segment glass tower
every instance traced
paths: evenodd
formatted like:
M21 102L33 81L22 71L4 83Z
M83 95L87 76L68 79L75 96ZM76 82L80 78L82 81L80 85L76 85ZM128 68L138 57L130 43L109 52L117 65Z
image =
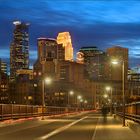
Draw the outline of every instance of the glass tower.
M12 23L16 26L15 27L13 34L13 40L10 47L10 79L13 80L15 79L16 75L16 71L20 69L28 69L29 67L29 39L28 28L29 24L27 23L23 23L19 21L16 21Z

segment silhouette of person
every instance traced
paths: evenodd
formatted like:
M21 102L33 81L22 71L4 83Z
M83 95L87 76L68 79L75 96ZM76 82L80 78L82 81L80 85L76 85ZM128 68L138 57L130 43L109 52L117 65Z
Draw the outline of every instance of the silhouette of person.
M104 122L106 122L107 118L107 116L108 110L106 106L103 106L102 109L102 114Z

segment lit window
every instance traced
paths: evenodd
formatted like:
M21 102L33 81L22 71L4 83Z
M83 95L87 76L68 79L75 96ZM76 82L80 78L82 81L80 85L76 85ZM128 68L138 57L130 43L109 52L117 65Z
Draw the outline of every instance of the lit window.
M34 84L34 87L37 87L37 84Z
M34 72L34 75L36 75L36 72Z
M39 72L38 74L40 77L41 73L41 72Z

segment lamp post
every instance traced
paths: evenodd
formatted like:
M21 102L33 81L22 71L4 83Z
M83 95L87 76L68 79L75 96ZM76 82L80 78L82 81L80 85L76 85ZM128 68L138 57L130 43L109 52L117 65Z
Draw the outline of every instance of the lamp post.
M77 107L79 106L78 99L80 101L82 98L81 94L80 96L79 94L77 97Z
M123 126L125 126L125 81L124 68L124 60L122 63L122 83L123 97Z
M84 100L84 109L87 109L87 105L88 101L86 100Z
M125 80L124 67L124 60L119 61L122 63L122 98L123 112L123 126L125 126ZM115 60L111 62L113 63L112 64L116 65L116 64L120 63L119 62Z
M42 108L43 106L42 115L42 120L44 120L44 115L45 101L45 84L49 85L50 83L51 85L51 80L52 82L51 78L47 77L48 78L42 79Z
M67 98L68 103L67 103L69 107L70 103L70 96L73 96L75 94L73 93L75 92L72 91L68 92L68 100Z
M106 91L110 91L111 100L109 101L111 101L110 104L110 114L112 117L112 99L113 101L112 94L112 87L108 86L106 87Z
M44 78L42 81L42 120L44 120L44 114L45 102L45 96L44 98L45 92L44 94L45 90L44 89L45 85Z

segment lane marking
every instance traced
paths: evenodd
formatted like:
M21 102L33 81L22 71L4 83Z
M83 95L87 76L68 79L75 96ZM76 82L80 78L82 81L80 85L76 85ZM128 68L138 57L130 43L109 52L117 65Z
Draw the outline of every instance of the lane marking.
M9 134L18 132L28 129L30 129L42 126L42 125L46 125L42 123L43 124L39 124L32 126L28 126L23 128L19 128L19 129L8 132L6 132L0 133L0 136ZM51 123L56 122L56 120L48 122L45 124L47 125Z
M97 121L93 135L91 140L94 140L97 132L99 122L100 116Z
M69 124L59 128L41 137L36 140L42 140L52 137L52 136L57 134L69 128L79 122L87 118L89 116L86 116L84 117Z

